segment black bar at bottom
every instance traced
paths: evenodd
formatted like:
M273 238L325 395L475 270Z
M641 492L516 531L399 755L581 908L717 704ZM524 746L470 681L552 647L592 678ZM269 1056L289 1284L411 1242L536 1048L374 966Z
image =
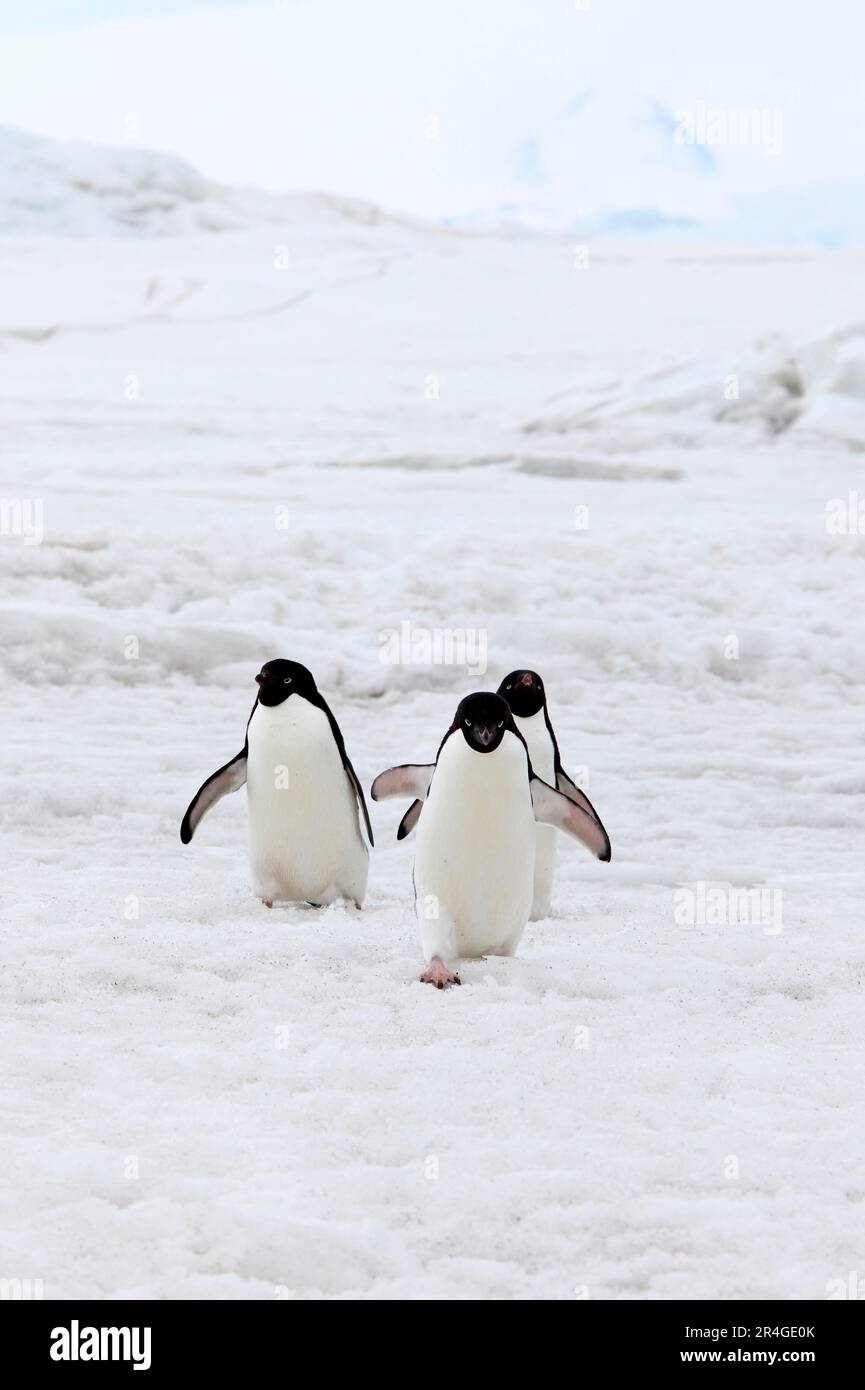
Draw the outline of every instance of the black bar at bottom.
M547 1361L554 1349L576 1369L687 1371L711 1366L733 1372L741 1368L818 1370L822 1377L855 1363L862 1332L861 1308L838 1302L603 1302L507 1303L507 1324L497 1325L501 1304L488 1302L467 1318L461 1305L402 1303L397 1321L386 1315L379 1324L380 1303L328 1302L323 1309L291 1300L272 1302L3 1302L0 1311L4 1347L14 1346L16 1364L25 1372L98 1376L105 1370L155 1380L185 1372L222 1377L248 1372L269 1362L290 1374L299 1352L302 1360L313 1354L319 1374L328 1372L339 1354L352 1363L354 1375L399 1360L413 1345L422 1365L482 1357L510 1356L517 1345ZM557 1348L545 1340L551 1334L563 1339ZM445 1340L437 1347L437 1328Z

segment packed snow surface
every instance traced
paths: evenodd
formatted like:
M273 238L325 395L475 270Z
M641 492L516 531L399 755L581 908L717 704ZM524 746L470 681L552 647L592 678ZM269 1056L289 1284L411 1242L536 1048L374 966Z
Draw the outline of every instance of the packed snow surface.
M865 541L855 517L865 443L865 321L856 302L865 256L592 248L587 266L569 244L376 226L311 205L303 217L257 230L153 239L7 239L0 248L0 351L4 383L4 500L2 602L4 920L0 985L4 1087L0 1277L44 1279L46 1296L223 1298L819 1298L861 1265L865 1238L862 888ZM365 909L264 909L248 889L243 793L221 802L183 848L179 818L202 779L240 749L260 663L278 655L309 664L334 710L363 784L388 764L432 758L460 696L524 665L543 673L566 766L582 778L612 837L613 863L600 864L562 837L552 916L529 927L517 957L464 962L459 990L422 987L411 883L412 842L394 842L402 805L374 806L375 846ZM382 661L382 635L407 623L413 636L467 632L486 645L486 669ZM732 926L685 920L704 888L763 890L764 915Z

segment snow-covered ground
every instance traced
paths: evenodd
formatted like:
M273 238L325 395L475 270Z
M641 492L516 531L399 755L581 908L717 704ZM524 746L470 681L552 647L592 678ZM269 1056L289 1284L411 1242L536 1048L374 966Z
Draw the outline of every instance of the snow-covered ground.
M3 374L4 498L21 501L34 545L8 508L0 544L3 737L2 1044L4 1083L0 1277L43 1278L47 1297L819 1298L865 1259L862 853L865 536L827 520L827 504L865 487L865 331L858 295L865 253L773 254L592 245L587 261L569 242L456 234L361 218L312 200L280 228L145 240L20 238L0 245L0 364ZM222 802L186 849L177 838L181 813L203 777L240 748L259 663L277 655L308 663L332 705L363 783L391 762L430 759L461 695L525 664L543 672L567 766L583 768L614 847L607 866L562 839L553 916L529 927L517 958L465 963L458 991L421 987L411 884L412 842L395 844L396 803L373 808L376 838L366 910L264 910L247 889L243 795ZM488 643L488 673L380 661L382 633L407 622L419 634L461 629ZM768 913L744 925L688 925L686 884L763 889Z

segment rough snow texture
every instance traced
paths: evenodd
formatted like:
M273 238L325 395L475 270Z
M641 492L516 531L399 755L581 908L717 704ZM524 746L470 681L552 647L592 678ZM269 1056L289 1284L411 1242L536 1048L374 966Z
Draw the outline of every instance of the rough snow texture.
M863 1267L862 683L865 678L865 539L826 530L826 502L862 485L862 340L849 306L862 255L638 254L600 245L577 271L571 247L355 226L312 214L283 231L154 241L7 241L0 252L6 495L44 501L44 543L2 535L3 848L2 1047L5 1074L0 1277L44 1278L47 1297L824 1298L828 1282ZM553 916L528 928L518 957L465 963L458 991L421 987L411 885L412 843L394 843L401 806L379 805L366 911L264 910L248 891L243 796L222 802L183 849L179 817L202 778L239 749L260 662L281 654L310 664L332 705L363 783L393 761L430 759L461 695L520 664L543 672L566 765L588 768L590 794L612 835L613 864L600 865L562 839ZM783 928L684 926L674 916L676 886L699 881L783 891ZM416 628L480 629L489 641L489 673L380 663L380 633L407 620Z

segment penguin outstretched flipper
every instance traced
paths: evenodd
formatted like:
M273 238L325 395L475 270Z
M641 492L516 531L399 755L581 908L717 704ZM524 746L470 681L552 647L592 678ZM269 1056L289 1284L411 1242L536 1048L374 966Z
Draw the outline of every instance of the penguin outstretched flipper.
M579 841L600 861L609 862L611 858L611 847L609 838L601 823L581 806L533 774L530 785L535 820L555 827Z
M246 743L241 752L230 761L211 775L201 786L187 809L181 824L180 837L183 844L189 844L199 823L207 813L223 796L238 790L246 783L248 750Z
M558 791L579 806L588 814L603 828L599 815L585 794L570 778L563 768L559 767L556 773L556 786Z
M416 825L421 813L423 806L423 801L417 798L411 805L403 817L397 831L397 839L401 840L407 837L412 831Z
M377 776L371 786L371 797L375 801L396 797L410 796L423 801L427 796L436 764L419 765L405 764L388 769Z

